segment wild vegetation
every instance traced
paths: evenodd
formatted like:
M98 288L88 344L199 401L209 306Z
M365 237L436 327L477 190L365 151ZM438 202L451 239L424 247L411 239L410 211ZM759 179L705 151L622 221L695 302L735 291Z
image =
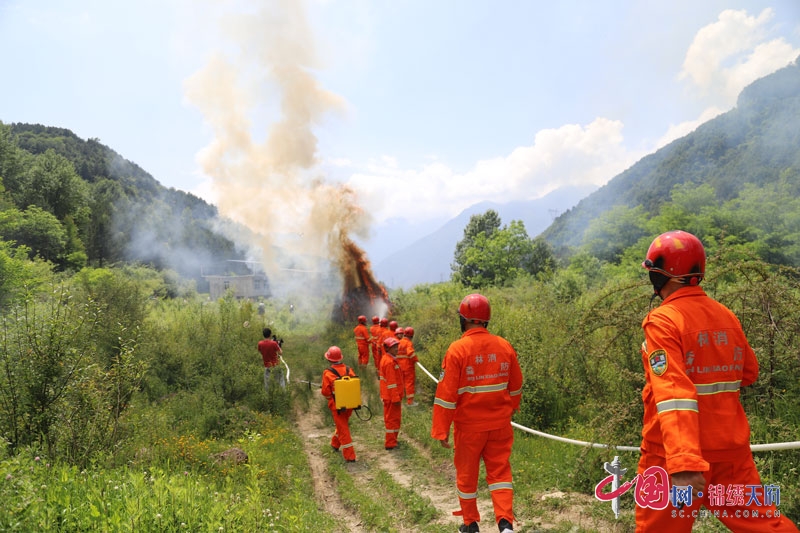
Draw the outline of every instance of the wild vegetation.
M264 316L253 303L226 298L216 302L167 284L160 272L145 268L87 269L68 279L22 257L17 266L24 267L15 296L4 304L0 429L6 443L0 455L0 518L3 530L156 531L338 530L341 519L322 511L306 456L297 453L311 437L296 429L302 417L321 416L315 447L325 449L331 425L316 389L303 382L318 383L328 344L344 346L348 364L356 364L351 328L327 323L331 301L305 302L290 310L286 302L267 301ZM493 303L492 330L509 338L518 350L526 379L522 408L515 421L527 427L588 442L636 446L641 425L641 373L639 321L649 306L649 289L636 269L584 261L554 272L516 279L510 287L482 287ZM737 311L761 360L762 378L742 393L756 443L796 440L798 388L798 271L771 265L727 246L712 254L705 288ZM338 456L328 456L327 480L362 529L375 531L430 530L424 524L448 521L425 497L387 476L385 465L367 453L379 444L382 430L372 367L364 370L365 397L377 416L367 424L353 419L360 469L346 469ZM635 454L556 443L519 433L514 456L519 519L530 528L550 522L570 502L541 502L541 495L555 491L589 496L603 475L602 464L618 454L626 466L635 465ZM398 321L415 326L421 363L435 373L447 345L459 335L454 310L467 289L456 283L443 283L392 294ZM434 475L450 457L428 437L433 382L420 372L418 378L422 408L404 412L403 438L416 444L397 458L399 469L446 487L451 480ZM765 482L780 484L782 511L797 521L800 500L795 449L756 454ZM275 387L265 395L255 345L265 322L282 335L292 384L286 391ZM623 499L623 516L615 521L608 504L588 504L579 523L584 530L630 531L633 499ZM219 453L237 446L250 456L244 465L221 460Z
M382 427L373 368L362 369L365 402L376 411L371 422L352 421L359 458L355 466L345 466L326 444L332 424L316 389L328 345L342 346L349 364L356 364L352 328L329 321L338 294L293 300L266 299L262 315L257 303L227 297L211 302L188 270L170 269L166 251L192 248L202 260L235 255L234 244L210 230L214 209L183 193L167 194L145 173L93 140L82 142L65 129L0 124L0 530L17 531L450 531L454 520L446 511L456 505L449 454L428 437L434 381L418 372L420 407L404 411L400 453L387 457L379 446ZM742 113L722 118L752 128L739 137L730 131L715 146L710 126L608 185L613 191L649 166L652 172L634 188L652 201L609 202L577 232L576 242L555 237L571 225L569 213L546 236L530 239L521 223L511 220L506 227L494 211L472 218L455 252L452 281L390 292L395 320L414 327L419 361L435 375L448 345L459 335L455 311L465 293L480 289L493 303L492 331L510 339L519 353L525 379L521 409L514 420L521 425L578 440L612 445L608 450L580 447L519 433L513 454L519 530L632 531L633 500L623 497L621 518L615 520L609 505L592 499L595 484L605 477L602 464L617 455L631 469L638 457L612 447L638 445L642 416L641 322L653 301L640 263L653 236L669 229L686 229L704 240L709 258L704 289L737 313L761 363L760 379L741 393L755 443L796 441L800 424L800 384L800 188L797 131L774 126L797 108L796 66L777 74L774 83L757 83L741 96ZM764 482L781 486L781 512L800 521L799 450L780 450L755 454ZM261 362L255 348L265 324L283 338L291 384L263 391ZM142 241L136 220L158 239ZM136 242L161 243L138 256ZM703 521L700 531L716 531L714 521ZM559 490L568 497L541 500ZM753 132L769 132L771 144Z

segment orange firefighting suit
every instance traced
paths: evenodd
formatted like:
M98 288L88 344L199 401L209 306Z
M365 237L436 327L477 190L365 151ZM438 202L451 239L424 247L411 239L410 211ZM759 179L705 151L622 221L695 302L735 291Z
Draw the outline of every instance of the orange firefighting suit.
M418 359L415 353L412 339L405 337L400 340L398 350L397 361L403 374L404 382L404 388L407 404L411 405L414 401L415 391L416 369L416 363Z
M352 461L356 459L356 455L353 445L349 425L349 419L352 413L352 409L347 409L337 410L333 392L333 384L336 379L345 376L355 377L354 371L342 363L335 363L323 371L322 380L321 393L328 401L328 406L331 412L335 426L335 430L330 443L333 448L341 451L345 460Z
M435 395L431 436L438 440L448 439L451 422L454 426L454 462L457 473L456 485L464 524L481 521L477 505L477 493L480 462L482 458L486 469L486 481L491 492L496 523L504 518L513 524L513 491L511 467L509 461L514 438L511 416L519 408L523 379L516 352L508 341L490 333L483 327L467 329L460 339L450 345L442 363L442 371Z
M403 375L397 360L391 354L387 353L381 359L379 379L380 383L380 395L383 402L383 410L385 429L385 448L390 449L397 446L399 432L401 424L402 410L401 403L403 395Z
M382 360L383 355L387 353L384 347L384 340L388 337L394 335L392 331L387 327L382 326L378 334L378 358L376 362L376 369L379 370Z
M378 369L380 364L380 360L382 355L382 349L379 344L380 338L380 334L382 330L381 326L378 324L373 324L369 329L370 334L371 338L371 348L373 359L376 369Z
M358 352L358 364L364 366L368 365L369 359L369 346L371 337L366 325L360 323L353 329Z
M670 504L662 510L636 505L636 530L651 532L690 532L701 504L733 531L798 531L786 517L776 516L776 506L767 504L763 493L757 495L757 502L749 498L730 498L729 486L742 486L747 496L747 486L760 486L761 482L749 448L750 429L740 398L740 387L752 384L758 377L758 362L737 318L728 308L707 296L701 287L687 286L679 289L670 295L644 319L642 326L645 336L642 353L646 382L642 395L644 406L642 453L638 469L640 475L650 466L660 466L670 474L686 471L703 472L706 482L705 493L680 509Z

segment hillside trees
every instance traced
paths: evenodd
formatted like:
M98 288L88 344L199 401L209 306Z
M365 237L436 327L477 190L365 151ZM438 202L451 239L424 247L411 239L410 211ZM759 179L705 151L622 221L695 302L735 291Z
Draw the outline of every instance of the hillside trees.
M521 221L513 221L506 227L500 227L501 221L496 211L489 210L482 215L472 215L464 233L464 238L456 245L456 253L452 267L454 279L467 287L478 288L490 285L505 286L523 274L534 274L554 267L554 259L547 243L541 239L530 240Z
M15 208L10 209L0 212L0 238L7 240L26 247L31 257L38 256L48 261L55 261L63 255L67 242L67 233L64 227L54 215L32 204L28 209L21 212Z
M38 246L29 246L30 253L51 261L61 270L77 271L85 265L104 266L129 262L150 264L158 268L169 268L202 285L201 266L226 260L243 258L230 239L216 232L213 222L217 215L215 207L188 193L163 187L145 171L94 139L84 141L67 129L25 124L0 124L0 211L17 210L7 216L18 221L14 226L14 240L21 245L37 240ZM38 211L29 211L30 205L50 214L63 226L64 237L43 241L41 230L35 235L25 234L32 224L23 218L43 220ZM51 226L45 235L51 237L60 232ZM0 234L8 240L12 236Z

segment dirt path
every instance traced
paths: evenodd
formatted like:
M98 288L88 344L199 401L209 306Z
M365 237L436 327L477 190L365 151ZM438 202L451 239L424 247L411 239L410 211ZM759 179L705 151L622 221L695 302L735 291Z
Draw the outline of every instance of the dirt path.
M312 406L307 412L297 412L296 417L298 430L303 438L303 446L310 465L316 498L321 504L323 510L345 524L346 531L357 532L369 531L364 528L357 514L350 512L342 503L335 489L330 475L327 469L327 460L320 451L320 445L330 440L330 428L325 427L319 410Z
M439 512L439 518L433 523L442 526L457 525L461 519L451 513L459 508L455 485L455 468L450 460L433 459L426 448L407 435L401 435L400 446L412 446L418 454L428 459L430 471L438 474L429 476L424 472L413 471L396 453L384 451L381 442L359 442L357 448L359 469L366 467L385 471L400 485L410 489L429 501ZM358 515L346 509L336 491L327 467L327 459L321 451L330 437L332 429L326 426L322 416L321 406L313 405L305 412L296 412L297 428L303 438L304 452L308 458L313 477L314 491L322 509L344 523L349 531L369 531L363 527ZM479 510L485 521L493 519L491 500L487 497L479 497ZM378 429L382 427L381 412L374 413ZM360 475L370 475L366 470Z
M381 471L388 473L396 483L415 492L438 510L438 517L430 524L440 531L451 526L456 529L461 519L451 513L459 507L455 486L455 470L451 460L433 457L428 448L408 435L401 432L399 450L406 445L426 460L425 471L420 469L418 459L415 467L404 460L402 453L385 451L382 446L382 436L356 437L358 462L353 466L360 476L371 478ZM344 506L337 492L328 468L328 460L323 451L333 429L327 426L322 414L323 404L312 404L306 412L297 411L297 427L303 439L304 452L308 458L313 478L314 491L321 508L341 522L346 532L367 532L359 515ZM591 515L592 498L586 495L557 493L545 495L541 499L554 498L563 502L558 504L541 504L548 509L542 516L524 518L517 516L515 531L544 531L563 530L565 522L591 531L608 532L626 531L619 524L603 523ZM482 518L482 530L495 531L491 500L485 489L479 492L478 505ZM382 428L381 412L374 414L376 426L370 432Z

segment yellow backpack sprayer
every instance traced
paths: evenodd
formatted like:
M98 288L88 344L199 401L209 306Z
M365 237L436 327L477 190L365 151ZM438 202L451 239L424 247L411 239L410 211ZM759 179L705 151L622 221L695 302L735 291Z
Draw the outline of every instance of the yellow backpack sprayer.
M360 377L347 375L341 376L334 368L330 367L325 370L330 371L338 377L333 382L333 397L337 410L352 409L355 411L358 418L365 421L370 419L372 415L371 411L368 406L362 405L361 398L361 386ZM368 412L367 418L362 418L360 411L363 406ZM349 369L346 368L346 375Z
M330 371L337 376L333 383L333 394L336 410L353 409L360 420L367 421L371 419L372 415L370 408L361 402L361 382L359 377L346 375L340 376L336 370L332 368L326 368L325 371ZM310 389L313 386L319 389L322 385L305 380L297 380L297 382L306 383ZM362 415L362 408L367 412L366 416Z

